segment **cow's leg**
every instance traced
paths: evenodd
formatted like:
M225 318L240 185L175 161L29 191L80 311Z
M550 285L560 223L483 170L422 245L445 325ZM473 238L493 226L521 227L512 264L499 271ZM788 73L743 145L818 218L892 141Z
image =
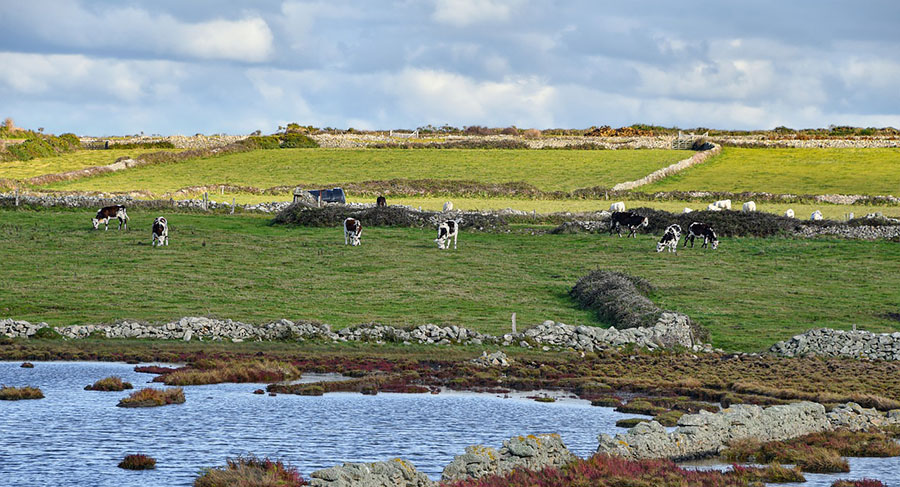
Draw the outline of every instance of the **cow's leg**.
M706 248L708 244L708 237L704 236L703 245L702 243L701 248Z
M348 245L349 243L349 236L347 231L345 230L344 234L345 238L345 245Z

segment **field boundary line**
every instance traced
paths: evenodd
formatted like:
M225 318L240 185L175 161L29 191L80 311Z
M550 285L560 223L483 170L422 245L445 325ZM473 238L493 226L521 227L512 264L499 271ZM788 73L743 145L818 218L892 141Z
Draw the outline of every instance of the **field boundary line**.
M696 165L703 163L709 158L719 154L722 150L722 146L714 143L714 147L708 150L695 153L690 157L653 172L645 177L635 180L616 184L612 189L614 191L624 191L629 190L652 183Z

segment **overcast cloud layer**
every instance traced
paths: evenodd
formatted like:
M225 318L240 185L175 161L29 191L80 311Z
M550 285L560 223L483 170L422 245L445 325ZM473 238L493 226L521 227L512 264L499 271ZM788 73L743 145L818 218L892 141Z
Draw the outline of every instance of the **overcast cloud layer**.
M900 1L759 1L723 6L724 2L622 2L513 0L281 1L32 1L0 3L0 116L12 116L20 126L98 135L139 133L246 133L258 129L268 133L289 122L346 128L413 128L427 124L581 128L603 124L619 126L641 123L686 127L767 128L784 125L796 128L842 125L900 127Z

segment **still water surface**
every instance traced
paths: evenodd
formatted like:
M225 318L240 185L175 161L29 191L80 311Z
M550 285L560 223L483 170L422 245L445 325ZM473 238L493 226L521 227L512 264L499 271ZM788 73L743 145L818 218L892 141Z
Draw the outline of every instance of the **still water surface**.
M189 486L202 467L223 465L226 458L248 453L280 459L296 467L307 477L312 471L345 462L374 462L399 457L411 461L417 468L436 480L444 466L469 445L482 444L499 447L504 439L523 434L559 433L569 449L583 458L595 452L598 434L622 432L614 422L627 416L608 408L592 407L585 401L536 402L528 399L505 399L487 394L451 393L433 394L382 394L372 396L340 392L319 397L280 395L276 397L250 394L259 384L225 384L185 387L186 404L155 408L123 409L114 406L127 392L84 392L83 387L103 377L117 375L141 388L154 376L134 372L132 365L117 363L73 362L37 362L34 369L19 369L20 363L0 362L0 385L40 387L46 397L36 401L0 401L0 486ZM896 459L851 459L852 472L840 478L874 477L900 487L900 461ZM126 453L145 453L157 459L156 470L131 473L115 466ZM806 486L827 486L836 476L818 476Z

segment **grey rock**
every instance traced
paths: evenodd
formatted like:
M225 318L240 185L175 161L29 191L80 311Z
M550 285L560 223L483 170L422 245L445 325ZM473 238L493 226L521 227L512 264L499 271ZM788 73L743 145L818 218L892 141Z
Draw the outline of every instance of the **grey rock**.
M342 465L316 471L311 474L310 485L317 487L431 487L435 484L423 473L419 472L411 463L401 459L395 459L390 461L369 463L346 463Z

